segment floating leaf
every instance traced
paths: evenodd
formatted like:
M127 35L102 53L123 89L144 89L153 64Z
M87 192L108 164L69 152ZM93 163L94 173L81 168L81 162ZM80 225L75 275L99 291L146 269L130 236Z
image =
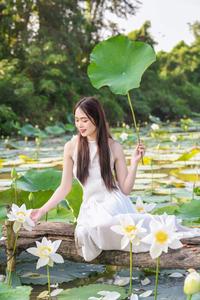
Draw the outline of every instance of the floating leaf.
M26 155L21 155L23 154L19 155L19 158L23 160L24 162L33 163L38 161L34 159L33 159L30 157Z
M195 148L191 150L190 151L185 153L178 158L177 161L185 161L189 160L194 156L199 153L200 153L200 148Z
M101 265L96 265L84 263L78 263L67 260L62 265L55 264L53 268L52 267L50 271L51 279L51 284L53 284L73 281L74 279L79 278L86 278L93 275L103 273L105 270L105 266ZM17 272L20 277L22 284L46 285L47 279L46 268L36 269L37 258L36 258L24 252L19 255L20 262L17 266Z
M189 169L187 170L173 170L169 173L172 175L184 181L194 181L192 182L199 180L200 180L200 174L195 173L195 170Z
M120 293L121 296L120 296L119 300L126 299L127 295L128 296L124 288L108 284L89 284L89 285L76 288L68 289L64 291L60 294L58 296L58 300L88 300L89 297L96 297L98 296L97 293L104 290L109 291L114 291Z
M7 299L12 300L29 300L29 298L32 288L28 286L19 286L15 288L8 287L8 285L0 282L0 299L5 300Z

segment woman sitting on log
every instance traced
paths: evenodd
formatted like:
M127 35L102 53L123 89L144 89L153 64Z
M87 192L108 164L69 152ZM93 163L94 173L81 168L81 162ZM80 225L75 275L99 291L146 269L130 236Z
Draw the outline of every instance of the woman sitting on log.
M138 143L132 154L130 167L127 169L125 158L121 144L113 139L108 128L103 108L97 99L93 97L85 97L76 104L74 110L75 123L78 133L69 141L64 145L64 158L62 178L60 185L49 200L41 208L32 210L31 218L36 222L46 213L60 202L71 191L73 176L77 178L83 189L83 199L80 209L75 230L75 244L79 255L83 257L86 261L90 261L97 257L103 250L121 250L121 236L111 230L111 226L119 224L119 218L124 214L129 214L137 222L143 219L143 226L149 233L149 222L153 219L149 213L141 214L137 213L133 204L128 196L134 185L138 164L145 152L145 148L142 142ZM144 252L149 250L149 244L141 243L133 248L133 252ZM186 235L191 232L189 229L180 225L176 222L177 229L185 230ZM129 244L122 250L129 251Z

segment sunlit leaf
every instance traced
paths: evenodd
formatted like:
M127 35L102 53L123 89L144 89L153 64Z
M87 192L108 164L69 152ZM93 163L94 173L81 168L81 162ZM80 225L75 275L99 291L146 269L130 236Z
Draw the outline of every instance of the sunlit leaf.
M134 88L138 88L140 85L141 78L145 70L154 62L156 58L155 53L151 46L143 42L135 41L130 40L128 37L121 35L110 38L97 44L93 50L90 56L90 64L88 67L88 75L90 79L93 86L98 89L104 86L108 86L114 94L119 94L126 95L130 90Z

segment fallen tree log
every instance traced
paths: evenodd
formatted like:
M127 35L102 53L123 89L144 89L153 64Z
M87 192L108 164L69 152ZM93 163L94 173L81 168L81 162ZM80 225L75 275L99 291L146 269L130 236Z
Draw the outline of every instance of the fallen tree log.
M40 241L44 236L52 240L62 239L62 243L57 251L65 258L77 262L84 262L84 259L78 255L75 247L74 236L74 231L75 225L58 222L41 222L30 232L20 228L17 244L17 252L18 254L29 247L35 246L35 242L36 240ZM160 262L160 268L179 268L183 269L192 268L200 268L200 237L196 237L194 238L189 238L181 240L184 245L181 249L173 250L169 249L167 254L163 253ZM86 263L103 264L121 266L129 266L129 252L118 250L105 250L96 259ZM151 267L155 267L156 261L151 259L149 252L137 254L133 253L133 266L145 268ZM0 241L0 246L6 247L6 240ZM3 227L3 236L6 236L6 224Z

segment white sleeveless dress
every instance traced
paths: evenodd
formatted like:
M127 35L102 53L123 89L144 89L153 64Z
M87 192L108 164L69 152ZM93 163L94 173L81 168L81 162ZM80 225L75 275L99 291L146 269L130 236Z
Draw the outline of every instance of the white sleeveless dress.
M82 202L77 220L77 224L75 230L75 244L78 254L83 257L85 261L90 261L94 259L104 250L121 250L121 240L122 236L111 230L111 226L120 224L119 219L122 214L131 214L136 222L144 218L143 226L147 230L146 234L149 233L149 223L153 217L149 214L141 214L137 213L129 197L122 193L119 187L111 192L107 190L101 175L96 141L88 141L90 154L89 176L85 184L83 185L79 182L83 189L83 197ZM73 174L76 179L77 161L77 136L75 136L71 139L75 142L74 146L73 163L74 161L73 170ZM150 245L141 242L139 246L134 246L132 251L136 253L149 251ZM177 221L177 227L185 231L185 237L195 236L195 233L188 228L181 226ZM110 148L111 162L111 170L114 171L114 162L112 153ZM129 251L129 244L121 251Z

